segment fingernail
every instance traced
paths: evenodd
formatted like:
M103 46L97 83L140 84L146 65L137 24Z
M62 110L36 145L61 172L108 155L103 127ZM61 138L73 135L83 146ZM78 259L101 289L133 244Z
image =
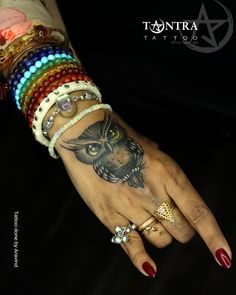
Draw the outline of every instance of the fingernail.
M226 251L222 248L218 249L215 253L215 255L219 262L222 266L223 267L227 269L229 269L231 266L231 260L229 256Z
M156 275L156 273L154 269L151 265L150 263L146 262L145 261L142 265L143 270L149 275L147 276L154 278Z

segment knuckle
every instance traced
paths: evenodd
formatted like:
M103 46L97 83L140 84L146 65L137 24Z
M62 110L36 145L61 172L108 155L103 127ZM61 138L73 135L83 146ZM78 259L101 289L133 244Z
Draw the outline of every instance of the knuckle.
M137 206L137 199L134 198L133 194L126 193L122 196L123 198L123 202L125 202L125 206L132 208L138 207Z
M120 191L117 195L116 204L117 205L121 208L123 209L126 208L137 208L138 206L137 196L129 187L128 189Z
M104 204L100 205L98 210L97 211L97 215L98 217L104 225L109 226L111 228L115 227L116 223L116 215L117 215L114 209L108 205L107 204Z
M152 205L156 207L158 207L160 204L160 202L156 195L153 195L151 192L147 197Z
M208 208L205 207L207 206L201 205L197 205L199 206L195 206L190 210L189 217L191 224L195 226L205 221L208 217L210 213Z
M175 192L177 190L181 190L185 189L189 182L182 170L177 163L173 161L174 162L168 163L163 167L162 172L162 180L169 192L171 191L171 193Z
M103 213L100 218L101 222L105 225L111 228L112 230L115 226L115 223L113 221L115 220L113 216L111 215L113 214L105 214Z

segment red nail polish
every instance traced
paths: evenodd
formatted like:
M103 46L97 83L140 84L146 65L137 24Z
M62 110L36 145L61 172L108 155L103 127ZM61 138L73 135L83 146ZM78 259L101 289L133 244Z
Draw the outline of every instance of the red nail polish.
M222 266L223 267L227 269L229 269L231 266L231 260L226 251L222 248L218 249L215 253L215 255L218 260Z
M154 278L156 275L156 273L154 269L151 265L150 263L146 262L145 261L142 265L143 270L149 275L147 276Z

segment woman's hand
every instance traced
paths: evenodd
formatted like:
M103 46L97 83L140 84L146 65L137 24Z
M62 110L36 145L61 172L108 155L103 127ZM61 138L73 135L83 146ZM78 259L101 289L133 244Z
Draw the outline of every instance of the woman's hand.
M220 229L212 213L192 185L180 167L168 156L157 148L155 144L140 136L130 128L117 116L108 112L98 111L89 115L76 125L63 134L56 146L57 151L60 155L74 185L83 199L89 207L105 226L115 235L115 226L126 226L133 223L139 227L153 216L151 224L147 230L143 232L143 237L158 248L162 248L170 244L173 238L183 243L187 242L193 237L195 230L199 233L218 263L226 268L230 267L231 252L229 246ZM147 253L144 248L140 232L136 229L127 234L128 242L120 244L133 263L144 275L155 276L156 266L154 262ZM165 216L156 214L157 209Z

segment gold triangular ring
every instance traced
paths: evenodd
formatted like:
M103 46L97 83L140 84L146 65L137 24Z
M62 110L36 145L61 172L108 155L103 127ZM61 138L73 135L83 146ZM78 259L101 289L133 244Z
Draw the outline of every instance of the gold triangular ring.
M163 202L155 211L154 214L157 220L160 221L166 220L172 222L173 224L174 220L173 211L174 205L171 201L171 203L167 202Z

